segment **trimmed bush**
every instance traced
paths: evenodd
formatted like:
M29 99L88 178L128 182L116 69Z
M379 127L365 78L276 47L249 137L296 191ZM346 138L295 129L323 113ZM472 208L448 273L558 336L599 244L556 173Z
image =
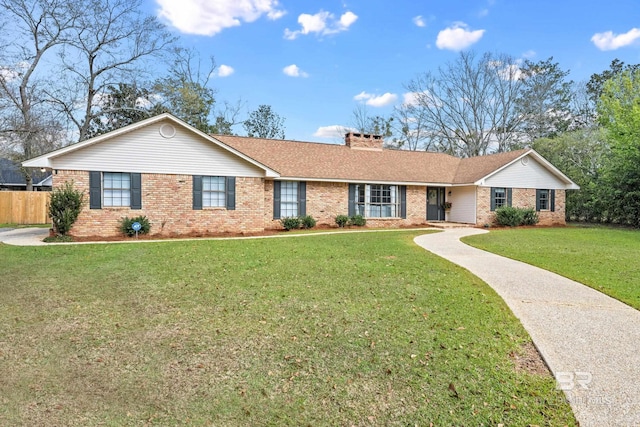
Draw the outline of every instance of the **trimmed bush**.
M501 226L506 226L513 227L521 225L524 217L522 210L514 207L507 206L503 206L495 210L496 218L496 222Z
M531 208L518 208L506 206L503 206L495 210L497 224L501 226L507 226L512 227L524 225L536 225L539 221L539 217L535 210Z
M522 225L535 225L539 222L539 218L537 213L533 208L529 208L527 209L523 209L523 220Z
M304 229L310 229L316 226L316 220L311 216L310 215L306 215L299 218L300 219L301 227Z
M120 231L124 234L128 236L132 236L136 235L136 231L132 227L132 223L136 222L140 223L141 227L137 234L148 234L150 230L151 226L149 221L146 216L140 216L132 218L125 217L120 219Z
M349 223L354 226L365 226L366 224L366 219L361 215L354 215L349 219Z
M345 215L338 215L335 217L335 221L338 226L338 227L343 228L349 223L349 217Z
M72 227L80 213L85 202L83 193L73 188L73 183L66 181L62 187L54 189L51 194L48 208L49 214L52 220L53 229L56 234L62 236L66 235Z
M285 230L289 231L293 229L299 229L301 225L301 221L299 217L285 217L280 219L281 224Z

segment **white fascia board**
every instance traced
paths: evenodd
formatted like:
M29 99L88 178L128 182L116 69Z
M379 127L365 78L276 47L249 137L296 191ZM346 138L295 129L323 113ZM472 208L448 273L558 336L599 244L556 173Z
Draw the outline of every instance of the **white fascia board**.
M351 179L342 179L320 178L312 177L314 178L304 177L279 177L278 181L294 181L317 182L342 183L363 184L374 184L395 185L422 186L451 187L455 185L447 183L412 182L404 181L395 181L373 180Z

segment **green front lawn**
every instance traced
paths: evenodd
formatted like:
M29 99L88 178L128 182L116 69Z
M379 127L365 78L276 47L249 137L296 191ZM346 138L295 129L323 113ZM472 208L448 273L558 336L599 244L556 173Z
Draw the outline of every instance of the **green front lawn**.
M0 425L217 425L486 425L576 425L571 410L550 375L533 374L516 368L513 358L531 340L500 298L489 287L471 274L417 247L411 239L424 231L400 231L383 233L358 233L278 239L31 247L0 246L1 271L0 286Z
M628 304L636 309L640 309L640 232L636 230L618 229L607 227L566 227L562 228L536 228L496 230L486 234L463 238L464 242L476 247L550 270L589 286Z

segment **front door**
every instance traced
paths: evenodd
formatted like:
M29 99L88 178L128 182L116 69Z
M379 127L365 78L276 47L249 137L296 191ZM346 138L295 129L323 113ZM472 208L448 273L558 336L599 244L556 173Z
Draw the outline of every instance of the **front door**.
M445 220L445 213L443 204L445 200L445 187L427 187L427 221L441 221Z

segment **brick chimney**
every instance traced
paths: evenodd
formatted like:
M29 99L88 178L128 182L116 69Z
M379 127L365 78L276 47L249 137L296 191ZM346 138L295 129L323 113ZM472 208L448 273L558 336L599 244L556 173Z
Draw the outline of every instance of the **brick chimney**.
M350 132L345 135L345 142L346 146L352 149L357 149L375 151L382 151L383 145L384 140L382 136L378 135L374 135Z

